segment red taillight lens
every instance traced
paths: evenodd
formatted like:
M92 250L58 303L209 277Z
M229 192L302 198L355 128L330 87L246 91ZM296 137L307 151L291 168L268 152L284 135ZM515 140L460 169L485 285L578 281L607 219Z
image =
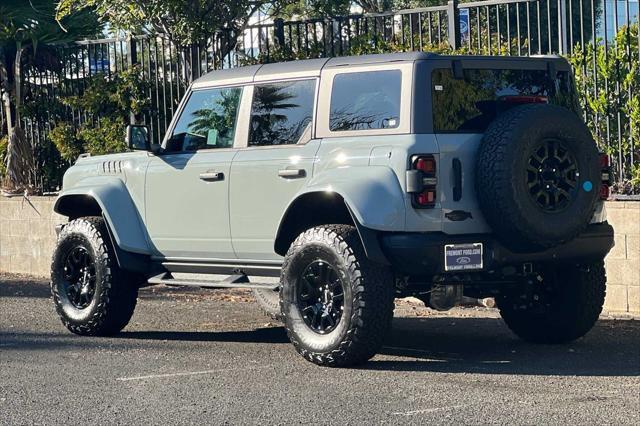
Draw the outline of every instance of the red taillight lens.
M610 194L610 190L609 186L605 184L601 184L599 190L599 198L603 200L607 200L609 198Z
M435 158L431 157L418 157L415 161L415 167L416 169L428 174L434 174L436 170Z
M603 199L608 199L610 192L609 187L612 183L611 176L610 159L609 154L601 153L599 157L599 166L601 170L601 186L599 190L600 198Z
M427 190L423 192L418 194L416 197L416 202L421 206L433 206L435 203L435 197L436 193L434 188L433 190Z
M436 169L436 161L434 155L418 155L413 157L412 162L412 169L420 172L417 177L418 179L416 191L414 194L414 206L421 208L431 208L435 206L436 202L436 186L437 182Z

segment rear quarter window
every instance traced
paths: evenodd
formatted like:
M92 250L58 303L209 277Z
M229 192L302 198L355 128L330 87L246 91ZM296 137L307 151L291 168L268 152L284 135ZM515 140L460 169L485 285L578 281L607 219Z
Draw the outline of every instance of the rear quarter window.
M431 86L433 107L434 132L482 133L497 116L505 110L525 102L544 102L559 105L578 112L578 107L569 72L558 72L555 80L550 79L546 70L464 69L462 79L454 78L452 69L433 69Z
M334 77L331 94L329 126L331 131L346 131L395 128L399 126L400 121L401 97L401 86L402 74L400 70L386 70L382 71L373 71L346 73L339 74Z

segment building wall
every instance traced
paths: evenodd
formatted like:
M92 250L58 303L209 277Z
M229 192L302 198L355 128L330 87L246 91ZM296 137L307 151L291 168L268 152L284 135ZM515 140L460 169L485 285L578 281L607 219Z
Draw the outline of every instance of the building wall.
M23 273L38 276L49 276L50 259L56 238L54 228L55 224L63 222L67 219L53 212L54 197L10 198L0 197L0 272ZM616 201L607 203L607 211L608 219L615 229L615 246L606 259L608 281L605 308L608 312L640 314L640 201Z

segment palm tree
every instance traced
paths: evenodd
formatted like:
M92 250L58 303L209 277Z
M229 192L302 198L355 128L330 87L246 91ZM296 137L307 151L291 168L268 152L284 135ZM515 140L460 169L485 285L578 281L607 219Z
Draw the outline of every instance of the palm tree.
M35 64L38 58L37 53L41 56L47 51L52 52L51 45L58 43L64 43L98 34L102 30L94 13L87 9L66 17L59 22L54 18L58 0L4 0L0 8L0 91L2 95L2 102L6 118L6 133L9 139L6 156L6 175L3 188L11 192L23 191L30 186L30 178L34 165L32 147L26 138L21 125L21 109L23 97L21 90L22 84L22 66L26 63ZM0 133L4 133L5 129L0 129Z

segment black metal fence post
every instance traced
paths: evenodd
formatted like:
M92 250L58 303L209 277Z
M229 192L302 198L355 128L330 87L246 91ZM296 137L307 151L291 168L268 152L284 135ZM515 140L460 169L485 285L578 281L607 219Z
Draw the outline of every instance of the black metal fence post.
M137 62L138 62L137 47L135 39L132 37L127 38L127 51L128 49L127 62L128 68L130 71ZM137 118L134 112L130 112L129 117L130 115L130 124L137 124Z
M284 47L285 43L284 21L282 18L278 18L274 20L274 37L277 41L280 46L280 47Z
M458 0L449 0L447 4L448 31L448 35L449 43L452 49L456 50L460 48L461 44L460 23L459 4Z

